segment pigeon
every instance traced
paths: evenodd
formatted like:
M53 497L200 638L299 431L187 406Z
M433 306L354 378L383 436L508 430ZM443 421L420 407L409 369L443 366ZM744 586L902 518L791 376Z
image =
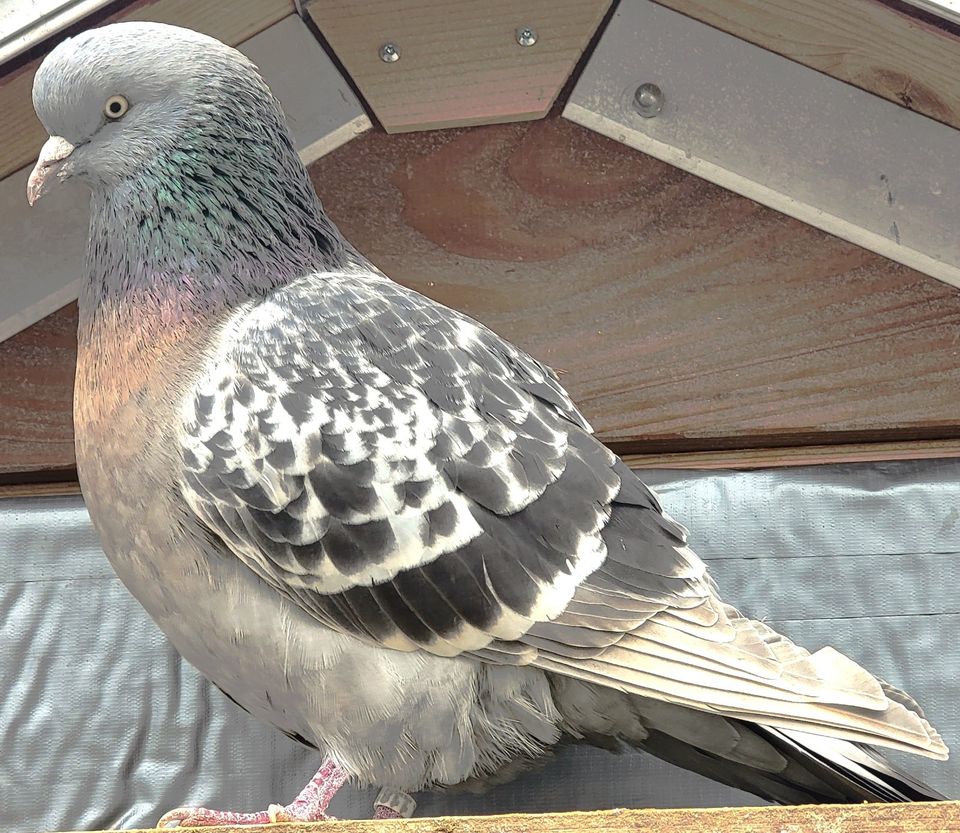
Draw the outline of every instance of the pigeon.
M89 239L80 298L75 406L77 467L90 517L116 573L185 658L248 712L317 750L323 765L295 801L252 813L177 807L162 823L193 825L324 819L331 796L348 780L381 788L377 817L409 816L418 789L481 788L514 776L566 742L639 750L778 803L897 801L944 798L887 760L877 746L945 760L948 748L913 699L829 646L812 653L725 602L681 526L628 466L599 441L553 371L476 321L389 279L345 240L325 213L296 151L281 108L253 64L235 50L199 33L160 24L128 22L87 31L62 42L42 61L32 92L36 111L48 134L26 189L32 204L61 179L79 179L91 189Z

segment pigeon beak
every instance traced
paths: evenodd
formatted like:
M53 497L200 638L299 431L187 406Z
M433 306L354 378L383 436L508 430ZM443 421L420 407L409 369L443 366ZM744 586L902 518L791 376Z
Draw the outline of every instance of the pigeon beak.
M75 149L73 145L63 138L58 136L50 136L41 149L38 160L29 177L27 185L27 200L31 207L42 196L46 189L49 177L55 174L60 165L70 156Z

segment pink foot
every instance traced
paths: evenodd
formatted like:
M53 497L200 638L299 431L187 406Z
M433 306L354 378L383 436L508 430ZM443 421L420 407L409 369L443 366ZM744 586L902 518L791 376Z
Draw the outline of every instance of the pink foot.
M316 774L291 804L284 806L274 804L264 811L246 813L200 808L181 807L167 813L158 821L158 827L199 827L225 825L261 825L284 821L323 821L329 818L325 812L334 796L347 779L347 773L330 759L326 759Z

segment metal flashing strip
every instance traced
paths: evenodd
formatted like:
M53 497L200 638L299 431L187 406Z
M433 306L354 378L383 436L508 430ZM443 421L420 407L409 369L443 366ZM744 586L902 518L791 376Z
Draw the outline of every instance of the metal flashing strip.
M955 170L960 154L959 131L646 0L620 5L581 76L563 113L566 118L770 207L960 288L960 237L955 233L954 218L960 215L960 197ZM662 108L651 117L634 98L640 85L656 83L663 92Z
M0 283L3 287L3 298L0 304L0 342L77 298L87 230L88 192L74 182L64 183L57 193L28 208L25 195L29 166L0 181ZM285 109L301 157L307 165L368 129L372 125L350 88L302 20L294 13L239 46L258 66Z
M20 0L0 0L0 65L25 52L55 34L107 5L112 0L44 0L40 2L24 2Z

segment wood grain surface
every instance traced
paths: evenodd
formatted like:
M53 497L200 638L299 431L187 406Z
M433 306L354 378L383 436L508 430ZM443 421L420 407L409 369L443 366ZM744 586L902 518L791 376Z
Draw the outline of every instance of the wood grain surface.
M952 126L960 128L960 31L955 25L896 0L657 0L654 1L760 46Z
M849 244L557 117L537 122L398 136L371 132L313 165L314 182L344 234L389 275L472 315L554 367L603 438L623 450L658 451L960 437L960 291Z
M708 470L729 469L746 470L790 466L801 466L893 461L897 460L944 459L960 457L960 439L945 440L918 440L895 442L845 443L788 447L772 447L638 454L624 454L623 458L630 467L636 469L685 469Z
M0 474L50 471L75 467L72 415L72 402L77 350L76 336L78 317L76 304L71 304L0 344Z
M611 4L609 0L433 0L429 3L391 0L366 0L362 3L339 0L311 0L305 8L387 132L398 132L539 118L548 112ZM381 45L390 42L399 50L400 59L387 64L378 56ZM517 30L529 26L536 32L536 42L528 47L518 44Z
M18 483L0 484L0 501L7 499L77 496L82 495L78 480L75 479L71 481L28 483Z
M621 452L652 454L730 450L726 463L735 465L742 449L885 443L884 456L912 456L910 441L960 440L960 291L806 226L552 115L542 121L393 136L371 130L311 166L318 190L342 232L388 274L451 306L461 308L553 366L603 438ZM71 409L75 308L69 307L0 345L0 473L72 467Z
M957 833L960 829L960 802L937 803L837 805L818 805L787 807L770 806L737 808L618 810L530 815L503 815L431 818L385 821L360 821L340 820L315 823L283 823L268 826L270 833L445 833ZM243 827L207 827L208 833L242 833Z

